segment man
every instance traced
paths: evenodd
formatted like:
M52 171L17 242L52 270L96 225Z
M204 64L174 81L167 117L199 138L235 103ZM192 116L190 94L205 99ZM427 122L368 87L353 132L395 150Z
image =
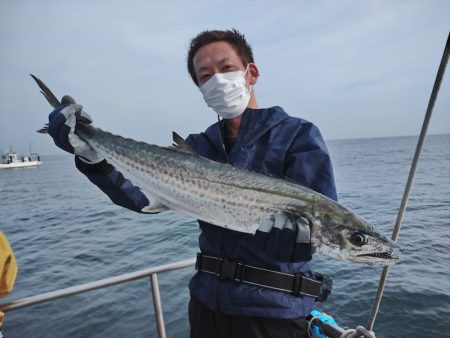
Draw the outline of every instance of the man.
M189 285L191 296L189 311L192 338L205 337L306 337L306 319L320 293L321 284L320 275L313 274L309 261L311 257L310 231L308 222L299 215L290 215L277 211L271 218L263 221L254 235L240 233L200 221L201 234L199 239L200 253L197 258L197 271ZM190 135L185 141L200 155L210 159L296 182L319 192L331 198L337 199L331 163L325 144L318 129L310 122L288 116L281 107L260 108L257 102L254 88L259 76L258 68L254 62L252 50L243 36L236 30L226 31L205 31L192 39L187 58L188 70L194 82L199 88L206 103L223 119L212 125L203 133ZM66 96L62 105L49 115L49 132L59 147L76 155L75 159L77 168L112 199L114 203L138 212L147 205L148 201L138 188L125 178L73 133L77 118L83 117L82 107Z

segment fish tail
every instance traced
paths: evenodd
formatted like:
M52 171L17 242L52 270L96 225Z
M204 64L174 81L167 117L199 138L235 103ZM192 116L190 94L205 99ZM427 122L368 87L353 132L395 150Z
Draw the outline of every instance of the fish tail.
M36 81L36 82L40 88L42 93L50 105L54 108L58 107L61 103L60 102L51 91L45 84L44 82L32 74L29 75Z
M46 86L44 82L32 74L29 75L36 81L36 82L40 88L43 95L50 105L54 108L58 107L60 104L60 102L47 86ZM44 134L48 133L48 123L41 128L37 130L38 133L42 133Z

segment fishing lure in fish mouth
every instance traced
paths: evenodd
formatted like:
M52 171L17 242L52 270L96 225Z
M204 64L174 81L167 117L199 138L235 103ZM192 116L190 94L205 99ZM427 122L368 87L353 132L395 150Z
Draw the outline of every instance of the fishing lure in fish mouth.
M158 213L167 210L173 210L206 222L225 228L240 232L254 234L261 223L278 212L284 212L308 220L310 227L308 234L314 251L332 258L345 260L370 265L391 265L400 260L396 255L398 245L380 233L364 219L335 201L312 190L291 182L223 164L198 156L184 141L181 137L174 133L174 142L178 147L163 147L136 141L106 132L87 123L78 123L75 133L109 163L140 188L150 202L141 211L147 213ZM60 102L44 83L36 77L31 75L39 86L43 95L53 108L59 106ZM37 131L43 133L47 133L47 125Z

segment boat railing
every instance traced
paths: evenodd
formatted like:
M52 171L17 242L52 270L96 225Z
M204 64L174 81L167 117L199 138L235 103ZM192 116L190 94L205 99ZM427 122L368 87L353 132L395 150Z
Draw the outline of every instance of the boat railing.
M37 295L23 298L0 304L0 311L5 312L11 311L41 303L82 293L132 281L148 277L150 278L150 282L153 301L158 334L159 338L166 338L165 324L164 321L157 274L160 273L179 269L195 265L195 258L180 261L158 266L121 275L79 285Z
M100 280L53 291L23 298L4 303L0 303L0 312L7 312L31 306L37 304L86 292L125 283L139 279L149 277L155 314L156 325L159 338L167 338L166 333L157 274L164 272L175 270L192 266L196 263L194 258L184 260L154 267ZM338 326L332 325L326 322L316 321L314 325L319 326L322 331L330 338L355 337L373 337L368 331L366 335L360 333L366 330L362 327L358 327L357 330L346 330ZM313 322L314 318L310 320Z

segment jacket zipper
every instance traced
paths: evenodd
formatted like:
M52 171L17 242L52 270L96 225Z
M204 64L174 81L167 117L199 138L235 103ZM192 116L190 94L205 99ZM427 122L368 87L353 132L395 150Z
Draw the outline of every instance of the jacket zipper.
M231 164L229 163L231 162L227 152L226 149L224 142L224 130L222 126L222 121L224 120L221 121L219 116L218 114L219 132L220 142L224 153L225 155L227 164Z

